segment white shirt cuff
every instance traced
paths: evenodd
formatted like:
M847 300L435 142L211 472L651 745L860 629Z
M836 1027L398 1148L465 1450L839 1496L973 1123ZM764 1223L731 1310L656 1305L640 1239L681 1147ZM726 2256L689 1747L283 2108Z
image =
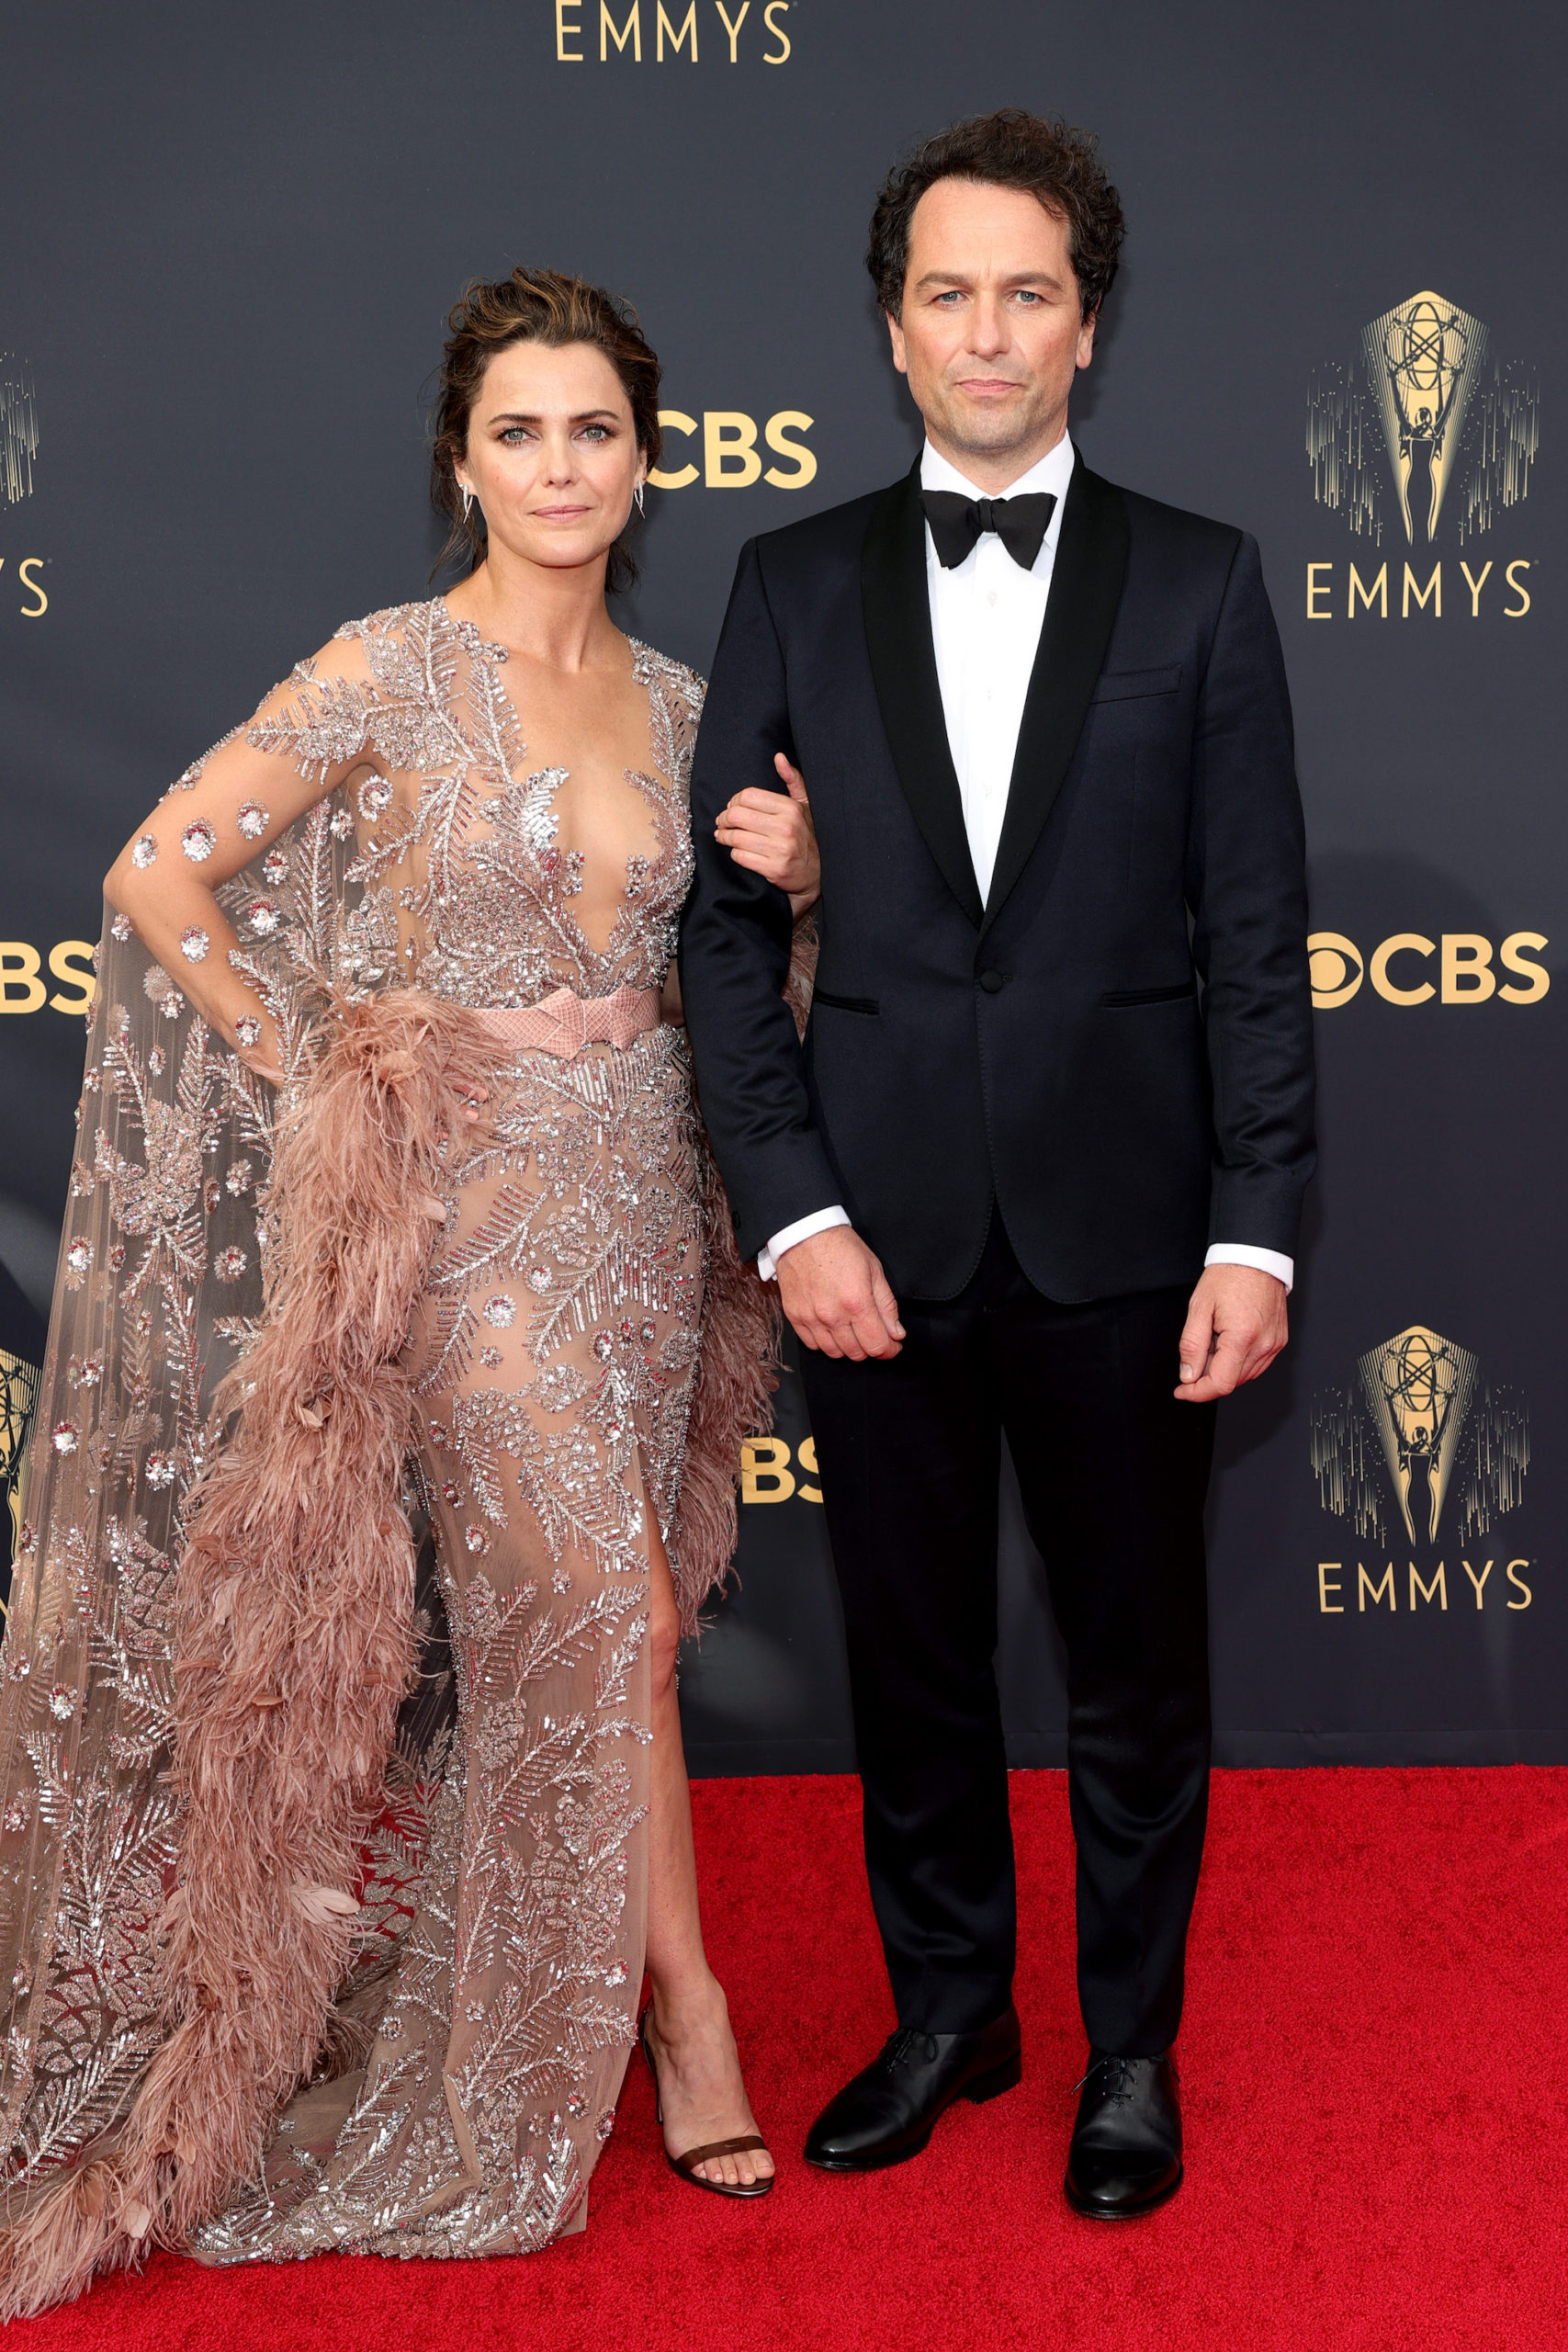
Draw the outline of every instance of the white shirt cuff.
M1229 1263L1247 1266L1272 1275L1282 1283L1287 1293L1293 1288L1293 1260L1289 1256L1252 1245L1219 1243L1210 1247L1205 1257L1205 1266Z
M789 1249L818 1233L839 1226L848 1226L852 1221L840 1204L815 1212L793 1223L772 1236L766 1247L758 1252L757 1266L759 1276L765 1281L775 1279L777 1261Z

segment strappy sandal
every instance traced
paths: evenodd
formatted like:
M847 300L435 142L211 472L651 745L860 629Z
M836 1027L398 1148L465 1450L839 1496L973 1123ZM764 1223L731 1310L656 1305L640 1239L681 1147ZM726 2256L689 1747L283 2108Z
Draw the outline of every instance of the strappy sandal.
M774 2175L758 2178L749 2185L730 2184L699 2177L695 2167L704 2163L728 2154L767 2151L767 2142L754 2133L693 2147L677 2158L664 2149L666 2162L676 2175L694 2187L733 2199L753 2199L767 2194L773 2186ZM638 2040L655 2087L656 2120L662 2127L662 2105L656 2063L648 2039L648 2028L652 2006L650 2001L639 2018Z

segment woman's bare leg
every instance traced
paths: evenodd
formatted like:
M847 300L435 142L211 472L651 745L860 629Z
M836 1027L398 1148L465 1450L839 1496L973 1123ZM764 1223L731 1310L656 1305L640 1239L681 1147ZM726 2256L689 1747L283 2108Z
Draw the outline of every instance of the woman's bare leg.
M669 1566L655 1530L651 1547L650 1642L652 1733L647 1962L653 1998L649 2039L658 2064L667 2151L676 2156L697 2145L755 2132L723 1989L708 1966L702 1941L690 1803L674 1677L680 1628ZM698 2168L703 2177L745 2186L773 2174L774 2162L763 2150L712 2160Z

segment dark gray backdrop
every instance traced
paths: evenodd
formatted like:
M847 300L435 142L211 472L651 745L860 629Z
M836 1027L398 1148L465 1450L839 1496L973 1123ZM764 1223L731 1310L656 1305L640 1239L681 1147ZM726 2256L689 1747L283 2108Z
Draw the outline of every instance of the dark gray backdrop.
M741 539L901 471L916 440L861 268L865 220L881 171L899 148L959 113L1016 101L1098 128L1132 220L1127 259L1072 424L1101 472L1258 534L1294 687L1313 866L1321 985L1359 991L1321 1014L1324 1172L1310 1215L1289 1358L1224 1415L1213 1515L1213 1636L1220 1757L1238 1762L1568 1758L1559 1173L1562 983L1536 1001L1390 1001L1364 967L1396 933L1433 944L1392 960L1392 985L1438 982L1444 934L1503 941L1530 932L1556 973L1565 892L1555 692L1562 663L1557 391L1562 383L1562 18L1543 6L1039 6L1039 0L798 0L739 9L695 0L697 61L660 35L657 0L601 62L601 0L117 7L56 3L7 19L1 122L0 432L0 653L6 1017L0 1019L0 1254L35 1298L49 1288L83 1034L49 952L97 933L99 876L164 784L345 616L422 593L438 537L426 511L421 396L460 284L522 260L581 270L633 298L666 363L666 402L700 423L665 462L697 461L697 481L653 496L631 627L701 667L709 658ZM743 1584L684 1680L697 1770L839 1769L852 1761L837 1623L796 1385L786 1381L780 1420L795 1491L744 1508ZM1406 541L1361 330L1422 291L1488 337L1432 548ZM1411 1541L1359 1360L1409 1329L1404 1433L1421 1426L1420 1364L1435 1347L1459 1453L1429 1544L1422 1464ZM1061 1761L1061 1676L1017 1515L1005 1543L1003 1675L1017 1761ZM708 485L701 419L720 411L752 419L764 465L766 422L793 410L818 469L805 487ZM1390 608L1347 614L1351 561L1369 582L1389 563ZM1330 1491L1348 1470L1363 1522L1323 1508L1314 1438ZM1421 588L1441 560L1443 610L1404 602L1406 558ZM1308 395L1335 446L1308 464ZM1476 609L1458 568L1493 562Z

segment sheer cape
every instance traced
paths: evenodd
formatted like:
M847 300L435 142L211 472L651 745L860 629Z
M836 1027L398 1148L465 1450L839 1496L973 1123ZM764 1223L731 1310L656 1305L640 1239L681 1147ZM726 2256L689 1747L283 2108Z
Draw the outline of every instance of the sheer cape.
M259 2165L276 2111L299 2084L363 2060L378 2000L413 1916L453 1718L438 1603L415 1569L419 1499L401 1474L412 1411L396 1358L435 1227L427 1213L464 1148L455 1080L483 1073L483 1033L466 1008L400 985L346 786L322 799L218 893L245 941L243 967L274 1013L288 1083L276 1097L217 1037L120 917L107 918L64 1234L0 1680L0 1934L10 1993L0 2080L7 2156L0 2309L33 2310L158 2244L177 2245ZM665 1539L687 1632L733 1551L739 1441L767 1423L777 1321L767 1293L737 1261L728 1207L706 1149L698 1155L706 1294L683 1467ZM219 2100L187 2096L196 2069L225 2087Z

